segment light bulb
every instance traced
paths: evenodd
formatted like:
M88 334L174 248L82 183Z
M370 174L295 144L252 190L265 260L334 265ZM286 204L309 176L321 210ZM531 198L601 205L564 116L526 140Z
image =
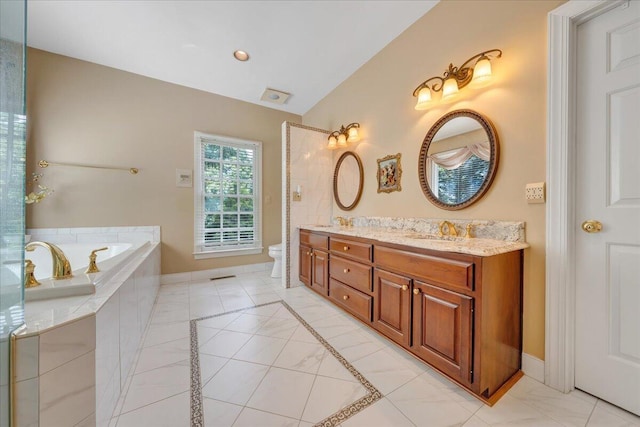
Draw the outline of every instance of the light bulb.
M340 147L345 147L347 144L347 140L345 134L341 133L342 134L339 134L337 141L337 146Z
M492 70L490 62L488 57L482 56L477 62L473 70L473 74L472 83L477 84L481 84L485 83L491 79L492 75Z
M427 109L432 100L431 89L428 87L424 87L420 89L417 96L418 100L414 108L417 110L422 110Z
M332 135L332 136L329 137L327 147L329 149L333 149L337 148L336 142L337 143L336 137Z
M442 91L443 92L442 99L445 99L450 98L454 96L458 93L458 85L454 77L450 77L445 80Z
M350 128L349 127L347 142L355 142L359 140L358 128L354 126Z

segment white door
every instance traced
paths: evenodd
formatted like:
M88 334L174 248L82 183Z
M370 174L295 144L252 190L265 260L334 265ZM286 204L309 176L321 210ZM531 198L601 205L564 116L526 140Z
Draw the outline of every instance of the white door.
M633 0L578 26L577 43L577 103L576 116L577 152L576 225L581 228L576 235L576 346L575 386L640 416L640 1ZM581 226L586 220L596 220L591 225L592 233L584 231ZM603 225L598 233L598 222Z

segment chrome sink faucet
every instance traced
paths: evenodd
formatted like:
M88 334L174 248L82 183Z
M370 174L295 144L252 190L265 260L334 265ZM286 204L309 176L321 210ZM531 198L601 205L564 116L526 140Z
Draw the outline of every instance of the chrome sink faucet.
M40 246L49 250L51 254L53 263L52 270L52 277L57 280L71 278L72 274L70 263L60 248L53 244L45 242L35 241L29 243L25 246L25 250L29 252L35 250L36 246Z

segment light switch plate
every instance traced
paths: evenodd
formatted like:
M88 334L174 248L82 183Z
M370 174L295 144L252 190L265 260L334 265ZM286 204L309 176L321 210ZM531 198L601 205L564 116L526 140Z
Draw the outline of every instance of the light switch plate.
M528 203L531 204L545 203L545 182L540 182L536 183L531 183L526 185L525 195Z
M193 183L193 179L192 170L188 169L176 169L176 187L192 187Z

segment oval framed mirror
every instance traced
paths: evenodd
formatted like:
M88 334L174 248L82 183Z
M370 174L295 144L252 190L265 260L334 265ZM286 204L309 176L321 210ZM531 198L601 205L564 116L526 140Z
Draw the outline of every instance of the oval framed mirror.
M434 205L447 210L459 210L467 207L478 201L486 193L496 174L499 158L499 142L494 126L488 118L472 110L456 110L443 115L431 128L425 137L420 151L418 168L420 184L424 194Z
M356 207L362 195L364 177L363 168L361 160L357 154L348 150L342 154L338 160L334 171L333 186L333 191L335 202L342 210L349 211Z

